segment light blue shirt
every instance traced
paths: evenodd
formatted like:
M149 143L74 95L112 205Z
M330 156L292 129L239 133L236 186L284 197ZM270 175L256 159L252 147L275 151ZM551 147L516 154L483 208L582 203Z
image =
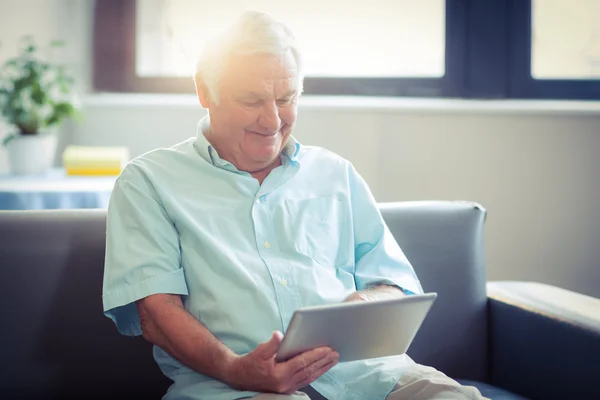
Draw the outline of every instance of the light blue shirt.
M274 169L261 184L248 173L240 171L220 157L204 136L210 124L206 118L199 122L198 135L170 148L152 151L131 161L116 182L108 209L106 253L103 298L105 314L113 320L123 335L141 335L140 320L134 302L151 294L168 293L181 295L186 309L222 342L238 354L244 354L270 339L274 330L285 332L294 311L301 307L339 302L353 292L374 284L392 284L414 293L423 293L414 271L388 229L366 184L348 161L325 149L301 145L291 137L281 155L282 165ZM383 400L393 388L406 366L413 362L407 355L338 364L311 385L329 400ZM254 392L236 391L219 381L192 371L155 345L154 357L163 372L175 382L163 399L224 400L252 396Z

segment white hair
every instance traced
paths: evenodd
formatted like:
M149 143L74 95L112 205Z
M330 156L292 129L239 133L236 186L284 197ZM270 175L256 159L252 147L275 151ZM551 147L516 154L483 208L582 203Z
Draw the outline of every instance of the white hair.
M263 54L280 57L288 51L291 51L297 65L298 91L302 93L303 81L300 52L294 35L289 27L267 14L254 11L246 11L241 16L226 32L206 47L198 59L195 77L196 85L204 85L208 92L212 101L219 103L219 90L223 74L230 59L234 57L259 55Z

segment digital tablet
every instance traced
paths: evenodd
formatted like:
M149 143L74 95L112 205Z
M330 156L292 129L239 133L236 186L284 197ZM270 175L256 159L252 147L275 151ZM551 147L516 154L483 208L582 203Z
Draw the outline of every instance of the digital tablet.
M346 302L302 308L295 311L276 356L278 362L287 360L305 351L326 345L339 353L341 362L404 354L406 352L435 300L438 293L425 293L427 294L410 295L394 299Z

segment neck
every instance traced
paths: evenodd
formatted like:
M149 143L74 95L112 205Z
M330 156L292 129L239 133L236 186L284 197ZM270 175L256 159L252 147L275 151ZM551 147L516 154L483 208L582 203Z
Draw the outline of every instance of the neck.
M248 171L251 175L253 177L258 180L258 181L261 186L264 180L267 177L271 171L282 164L279 156L268 166L260 170L254 171Z

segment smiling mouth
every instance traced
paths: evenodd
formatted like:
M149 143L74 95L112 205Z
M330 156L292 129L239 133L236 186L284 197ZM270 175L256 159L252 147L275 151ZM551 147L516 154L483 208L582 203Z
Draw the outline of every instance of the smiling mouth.
M263 134L252 131L245 131L252 134L257 135L264 137L272 137L276 135L276 134L280 132L278 131L271 134Z

